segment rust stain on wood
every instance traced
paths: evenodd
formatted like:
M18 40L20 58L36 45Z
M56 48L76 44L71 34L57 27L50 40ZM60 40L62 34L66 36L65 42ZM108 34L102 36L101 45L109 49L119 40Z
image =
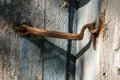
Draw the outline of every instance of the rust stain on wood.
M35 80L39 80L41 76L41 71L40 73L37 67L36 69Z
M69 5L67 1L62 1L64 2L60 4L60 8L64 8L68 6Z
M105 25L101 17L100 22L100 24L99 29L100 27L99 33L99 37L103 36L104 31L105 29Z

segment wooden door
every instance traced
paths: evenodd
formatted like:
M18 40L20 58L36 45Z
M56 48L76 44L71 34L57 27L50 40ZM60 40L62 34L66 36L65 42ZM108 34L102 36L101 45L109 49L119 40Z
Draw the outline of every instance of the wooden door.
M66 0L70 5L66 8L60 8L59 6L63 0L0 0L0 80L119 80L120 71L119 60L120 47L119 22L119 6L120 0ZM21 36L15 31L13 25L17 23L22 24L24 23L29 25L40 29L60 31L64 32L79 33L83 25L87 23L91 22L98 18L102 11L105 18L105 30L100 33L97 40L96 52L90 43L90 33L86 30L84 38L82 41L73 41L62 39L46 37L36 36L35 35ZM101 9L99 8L101 4ZM99 20L98 23L99 25Z
M49 38L32 35L24 36L20 36L14 29L14 24L22 24L24 23L40 29L52 30L66 32L73 32L71 29L69 30L70 23L69 16L71 14L69 8L62 8L62 10L59 6L62 2L62 0L12 0L1 0L0 3L0 80L69 80L74 80L75 78L75 48L71 46L72 42L64 39L50 38ZM68 58L71 57L72 59ZM73 54L70 53L73 52ZM71 50L73 49L74 51Z

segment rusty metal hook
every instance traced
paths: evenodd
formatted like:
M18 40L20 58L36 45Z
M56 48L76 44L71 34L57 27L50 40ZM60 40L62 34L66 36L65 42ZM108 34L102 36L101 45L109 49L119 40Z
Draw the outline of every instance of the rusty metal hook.
M82 40L84 36L84 32L88 27L88 29L91 34L93 45L95 50L95 47L94 42L95 44L94 40L95 41L94 37L95 39L94 34L97 33L99 31L99 27L95 28L95 20L94 22L86 24L87 25L84 25L79 34L72 33L60 32L56 31L46 30L41 29L33 28L30 26L23 24L24 25L15 26L15 30L18 31L19 34L22 35L26 35L31 34L40 36L49 37L59 38L73 40Z

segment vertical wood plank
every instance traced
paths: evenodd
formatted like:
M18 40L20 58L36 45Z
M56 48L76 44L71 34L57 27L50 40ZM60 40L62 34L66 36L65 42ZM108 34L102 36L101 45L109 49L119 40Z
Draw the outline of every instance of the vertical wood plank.
M53 38L45 38L49 41L47 42L46 43L45 58L44 66L45 64L44 70L45 74L44 75L44 80L66 80L66 58L67 60L66 56L67 52L66 53L67 47L67 40L63 39ZM64 9L60 9L59 5L61 4L62 0L46 0L46 15L45 19L46 17L45 22L46 20L45 29L47 30L51 30L64 32L68 32L68 10L63 8Z
M0 53L1 54L0 61L0 79L3 80L38 80L42 79L42 59L40 49L41 51L41 46L38 44L40 43L38 39L34 36L27 37L27 38L19 36L16 34L13 28L13 24L17 22L20 23L26 23L33 26L38 26L41 28L45 27L44 26L44 12L43 14L44 8L44 1L42 0L27 0L23 1L19 0L3 0L5 1L1 1L0 12L0 31L1 37L0 35L1 43L4 45L0 45L2 50ZM6 46L3 48L1 47Z
M68 14L69 10L67 9L60 9L59 6L62 1L62 0L57 1L55 0L45 0L47 1L39 0L27 0L23 1L19 0L17 2L14 0L2 0L0 3L1 4L0 9L1 13L0 14L0 24L1 22L0 28L0 32L2 35L0 38L4 40L4 39L8 39L3 42L1 41L6 50L7 40L8 40L8 52L10 48L10 52L3 55L3 53L7 50L3 51L5 50L2 48L3 50L1 53L4 58L1 57L1 75L0 75L2 80L31 80L29 79L36 80L57 80L65 80L66 78L66 67L67 47L67 40L62 39L44 38L48 40L45 41L45 49L42 48L44 48L43 40L41 40L41 37L31 35L26 37L22 37L16 34L13 28L13 24L17 22L18 23L22 24L24 23L38 28L55 30L57 31L68 32L68 28L69 16ZM73 54L75 54L74 51L75 48L73 48L72 51ZM75 61L75 56L71 55L74 59ZM72 74L72 69L71 72L70 74ZM53 47L55 48L51 48L51 46ZM42 61L43 59L44 57L44 61ZM8 64L8 65L5 64L9 63ZM5 58L8 57L10 58ZM3 62L2 60L3 58Z
M46 0L46 25L45 29L50 30L60 31L64 32L68 32L68 19L69 15L68 14L68 10L64 8L63 9L59 9L61 8L59 7L62 1L63 0L57 0L59 1L55 0ZM63 39L61 39L49 38L48 40L61 48L65 49L66 51L67 47L66 49L67 40Z
M115 1L111 0L103 0L102 3L101 13L102 12L106 11L105 12L105 28L100 37L101 37L101 38L100 42L101 40L99 47L100 47L99 51L100 49L100 59L99 66L100 64L99 69L100 67L99 72L99 74L97 79L95 80L119 80L120 78L120 73L119 75L120 69L120 33L119 35L120 26L119 28L120 22L120 10L119 12L120 7L119 9L120 1L118 0L113 0Z

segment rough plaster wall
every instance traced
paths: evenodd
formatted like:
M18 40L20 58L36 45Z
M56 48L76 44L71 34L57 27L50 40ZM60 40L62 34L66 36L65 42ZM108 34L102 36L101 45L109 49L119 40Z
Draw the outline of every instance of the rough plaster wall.
M100 66L99 65L100 70L99 68L98 78L95 80L120 80L120 31L119 33L120 29L120 12L119 8L120 10L119 4L120 6L120 0L103 0L102 5L101 11L104 12L105 10L105 25L106 23L104 33L101 35L103 35L101 39L100 48L99 46L100 50L100 59L99 64Z
M45 29L49 29L68 32L67 31L68 25L68 11L63 9L60 9L59 7L61 0L58 1L54 0L6 0L0 0L0 35L1 33L0 40L0 80L65 80L66 75L66 51L65 51L67 46L65 45L67 44L66 40L61 40L57 39L47 38L49 40L43 44L42 38L37 36L33 36L23 37L20 36L16 33L15 32L13 28L13 24L17 22L18 23L25 23L35 27Z
M88 30L85 31L84 39L82 41L78 41L77 44L77 51L76 56L77 54L76 70L76 80L94 80L96 75L98 60L99 62L99 52L98 54L96 49L96 52L93 48L92 44L91 42L91 46L89 42L90 40L90 34ZM78 4L81 5L86 2L88 3L84 6L78 9L78 25L77 32L79 32L81 30L82 26L86 24L87 23L93 22L94 20L98 18L99 13L100 9L100 0L86 0L82 1ZM84 49L83 48L87 45L88 48ZM90 47L88 46L90 45Z

